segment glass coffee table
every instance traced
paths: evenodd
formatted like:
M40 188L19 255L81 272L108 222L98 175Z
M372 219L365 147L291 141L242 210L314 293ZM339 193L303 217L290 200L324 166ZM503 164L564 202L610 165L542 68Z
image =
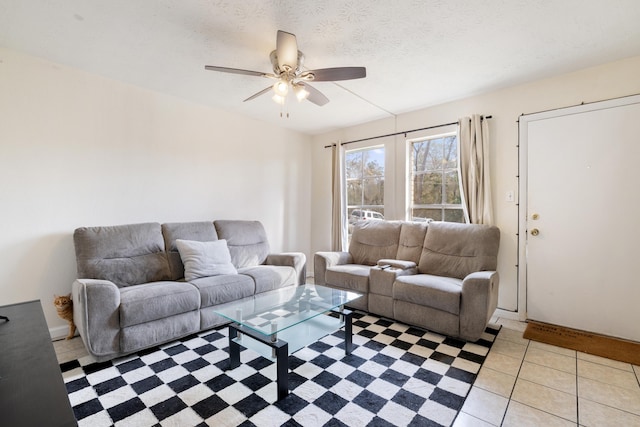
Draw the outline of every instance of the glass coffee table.
M277 400L283 399L288 394L288 356L298 350L343 327L345 331L345 354L350 354L352 347L352 312L343 306L360 297L358 293L335 289L319 285L307 284L265 292L217 306L214 312L232 321L229 325L230 370L240 366L240 346L251 349L268 358L277 362ZM326 315L334 312L337 316Z

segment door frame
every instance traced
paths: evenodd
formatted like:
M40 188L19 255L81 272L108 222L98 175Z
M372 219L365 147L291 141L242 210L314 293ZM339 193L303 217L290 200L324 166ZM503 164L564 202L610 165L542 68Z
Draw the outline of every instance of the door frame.
M518 157L518 175L519 179L518 202L518 289L517 306L518 320L523 321L528 320L527 303L527 240L529 235L528 230L528 151L528 127L529 123L567 115L576 114L633 104L640 103L640 94L628 96L566 107L521 115L518 121L519 130Z

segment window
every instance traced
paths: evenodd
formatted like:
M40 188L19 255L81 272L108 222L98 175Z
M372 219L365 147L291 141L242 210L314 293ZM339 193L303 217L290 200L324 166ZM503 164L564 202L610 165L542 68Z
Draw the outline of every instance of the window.
M347 215L350 225L357 221L374 220L384 220L384 194L385 152L383 146L371 148L347 151L345 155L345 172L347 195ZM351 234L351 225L348 232Z
M437 221L466 222L462 204L459 177L458 144L456 133L453 133L409 141L410 151L410 214L412 220L432 219Z

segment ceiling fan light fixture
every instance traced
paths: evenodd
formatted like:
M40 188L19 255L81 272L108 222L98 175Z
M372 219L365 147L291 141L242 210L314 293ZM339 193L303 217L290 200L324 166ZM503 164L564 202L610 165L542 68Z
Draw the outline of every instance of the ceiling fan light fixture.
M275 102L281 105L284 105L285 101L285 97L282 96L277 94L274 94L272 98L274 102Z
M329 82L358 79L366 77L366 67L339 67L309 70L304 70L303 66L305 59L304 54L298 50L297 40L294 34L278 30L276 41L276 49L270 53L270 59L274 73L267 73L242 69L208 65L204 65L206 70L251 76L264 77L276 80L275 84L266 88L244 100L249 101L268 93L273 89L274 95L273 100L283 105L290 88L294 91L297 99L301 101L305 99L318 106L322 106L328 103L329 99L319 91L306 82Z
M280 80L273 85L273 87L275 94L283 98L287 96L288 91L288 87L289 85L286 81Z
M303 101L309 97L309 93L302 84L295 84L293 87L294 92L299 102Z

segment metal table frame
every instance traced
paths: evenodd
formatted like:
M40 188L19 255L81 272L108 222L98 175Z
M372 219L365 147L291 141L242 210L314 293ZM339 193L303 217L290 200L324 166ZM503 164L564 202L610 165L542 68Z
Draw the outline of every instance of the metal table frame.
M288 357L288 343L282 339L278 339L277 333L266 335L255 331L236 322L229 323L229 348L230 358L229 369L234 369L240 366L240 348L241 344L236 340L239 334L245 334L262 343L272 348L276 360L277 378L277 401L281 400L289 394L288 381L288 372L289 368ZM330 310L330 312L337 313L344 320L345 340L345 355L350 355L353 347L352 336L352 323L353 311L346 309L340 310Z

